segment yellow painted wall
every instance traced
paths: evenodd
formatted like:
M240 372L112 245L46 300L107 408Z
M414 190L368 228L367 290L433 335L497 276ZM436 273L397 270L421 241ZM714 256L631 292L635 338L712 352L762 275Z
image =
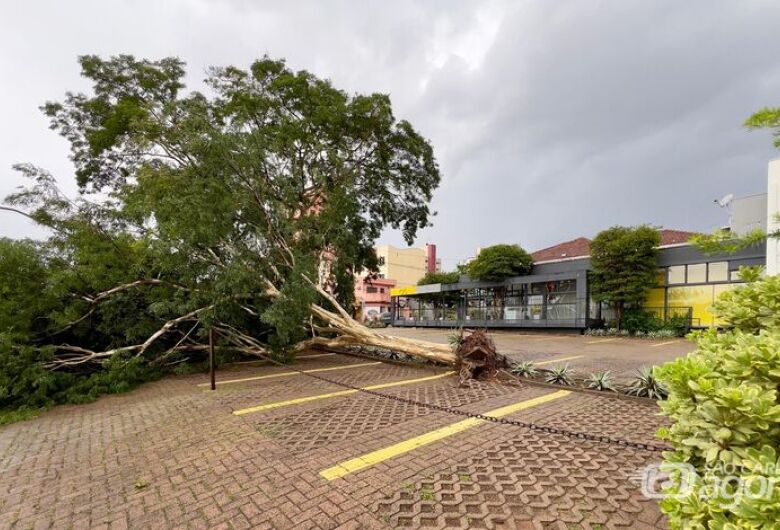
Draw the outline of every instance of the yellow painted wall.
M425 248L397 248L390 245L385 245L376 247L377 258L384 258L384 264L379 266L379 271L386 278L396 280L398 288L416 285L425 273L427 269L426 264L427 254Z
M717 285L679 286L669 288L668 299L669 306L687 306L692 307L692 315L694 320L693 324L703 326L714 326L725 325L725 322L715 318L710 309L717 296L723 292L734 288L739 284L719 284Z
M645 307L656 308L663 308L665 305L665 289L661 288L656 288L651 290L645 303Z

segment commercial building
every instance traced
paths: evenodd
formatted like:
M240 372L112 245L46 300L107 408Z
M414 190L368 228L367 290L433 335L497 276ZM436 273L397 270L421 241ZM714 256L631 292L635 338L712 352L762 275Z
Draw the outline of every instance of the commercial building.
M392 290L391 309L395 326L529 328L559 328L584 329L612 319L607 308L591 299L587 273L590 269L589 242L586 238L579 238L532 253L535 261L530 274L496 282L474 281L463 275L457 283L419 286L400 286ZM645 303L645 308L666 319L679 315L686 317L692 327L719 326L708 309L719 294L740 284L739 267L765 265L768 274L777 274L780 252L777 240L773 239L733 254L707 255L687 243L693 233L675 230L660 230L658 281ZM732 222L737 219L739 225L734 227L738 233L753 228L780 230L780 221L776 217L780 204L780 160L770 161L765 216L760 213L761 199L736 200L736 211L732 211Z

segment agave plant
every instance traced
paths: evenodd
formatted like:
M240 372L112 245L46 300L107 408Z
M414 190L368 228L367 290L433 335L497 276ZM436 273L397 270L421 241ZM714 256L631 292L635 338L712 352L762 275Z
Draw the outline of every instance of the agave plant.
M614 391L615 389L612 382L611 376L609 371L602 371L591 374L586 381L587 388L603 391Z
M570 386L572 385L571 372L572 372L568 364L567 365L555 367L552 368L547 375L545 381L548 383Z
M668 394L667 389L656 379L654 367L643 367L639 371L627 390L627 394L642 397L646 397L654 399L665 399Z
M451 348L455 350L460 346L463 339L463 328L455 328L457 329L452 329L448 336L448 342Z
M538 374L538 370L534 367L534 363L531 361L523 361L515 364L511 370L513 374L522 377L534 377Z

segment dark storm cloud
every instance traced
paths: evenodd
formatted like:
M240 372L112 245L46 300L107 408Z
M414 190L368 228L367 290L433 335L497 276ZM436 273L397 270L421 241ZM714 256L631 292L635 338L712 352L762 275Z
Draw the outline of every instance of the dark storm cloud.
M23 160L45 165L70 182L67 147L47 129L35 106L83 84L77 77L76 54L125 52L152 57L175 54L188 61L194 88L207 64L246 64L263 53L285 57L294 68L306 68L350 91L390 93L397 116L410 119L433 143L445 179L432 204L439 214L418 240L437 242L447 268L479 247L498 242L518 242L531 249L594 232L613 224L653 223L677 228L707 230L725 222L725 214L712 205L712 200L729 192L746 193L764 190L767 159L776 156L767 133L747 133L740 124L751 112L765 105L780 105L780 41L773 32L780 20L780 6L775 2L713 2L704 0L684 2L370 2L166 2L50 3L50 9L23 5L13 7L0 24L0 55L5 72L0 101L5 121L0 124L0 166ZM0 224L3 236L31 234L29 226L3 214ZM0 193L6 194L18 181L3 172ZM399 244L400 236L388 232L386 241Z

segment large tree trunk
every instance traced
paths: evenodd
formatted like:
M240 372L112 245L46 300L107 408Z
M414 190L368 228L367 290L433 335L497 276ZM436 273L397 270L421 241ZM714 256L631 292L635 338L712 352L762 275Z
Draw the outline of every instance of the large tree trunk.
M311 309L312 320L311 327L313 338L296 345L298 351L311 347L337 350L367 348L376 348L404 354L429 361L459 367L461 363L461 357L450 345L387 335L365 326L354 319L329 292L311 281L313 287L334 310L329 310L317 304L312 304ZM87 364L104 362L117 353L141 355L157 340L174 331L183 335L176 345L158 357L155 362L162 362L173 352L198 351L204 348L191 335L195 328L201 325L200 314L213 306L206 306L168 321L142 343L101 352L97 352L65 344L56 346L57 353L55 359L46 365L51 369L65 369ZM225 323L211 323L235 350L264 357L268 354L263 344L245 333ZM110 290L105 296L101 295L88 299L93 303L97 303L112 294L141 284L141 281ZM279 296L279 291L271 282L267 282L266 295ZM490 365L506 366L506 359L498 354L494 354L497 360ZM186 334L177 327L184 323L193 325Z
M316 304L312 305L312 315L325 325L312 327L319 334L303 344L299 347L314 346L322 348L342 349L365 346L384 349L431 361L453 365L457 365L457 356L449 345L386 335L369 328L355 320L335 299L332 295L320 287L316 287L318 292L331 304L336 311L330 311Z

